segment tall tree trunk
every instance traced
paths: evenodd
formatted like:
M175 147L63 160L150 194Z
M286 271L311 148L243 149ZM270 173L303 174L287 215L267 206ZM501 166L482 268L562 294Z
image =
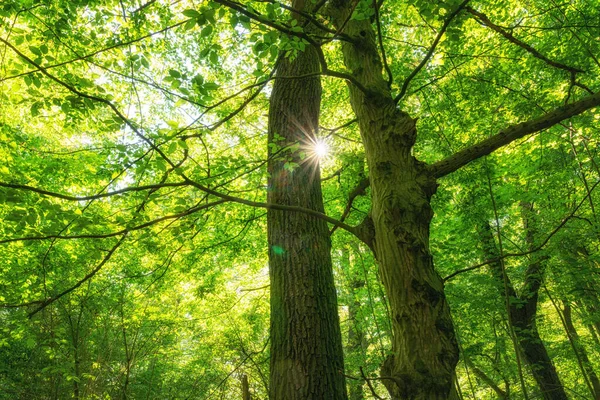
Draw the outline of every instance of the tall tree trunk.
M344 374L342 343L330 252L331 243L326 222L303 214L268 210L268 233L271 292L271 316L270 400L347 399ZM314 139L318 128L321 90L320 80L317 76L300 79L280 79L286 77L317 73L320 69L316 49L307 44L307 48L291 61L285 57L280 60L270 101L269 120L269 142L282 146L290 146L296 143L306 146ZM268 198L269 203L298 206L324 212L318 160L301 160L302 148L294 152L282 152L288 159L277 157L270 159L268 166L270 176ZM299 0L292 6L302 10L303 2ZM300 165L291 170L293 163ZM270 145L270 157L274 153Z
M510 322L513 327L517 342L523 356L529 366L541 392L543 399L550 400L567 400L566 394L545 346L539 335L536 324L538 296L542 275L541 265L539 261L533 262L528 266L525 275L525 281L520 297L516 292L510 279L507 278L505 289L501 261L496 261L490 265L497 281L499 290L502 296L506 296L510 299L508 312ZM489 259L498 259L499 255L492 233L492 229L486 222L480 230L485 256ZM533 235L529 221L531 217L523 215L528 245L533 246ZM532 210L524 210L524 214L528 214Z
M415 120L397 108L382 74L382 66L377 49L374 32L368 19L360 21L349 19L353 3L348 0L336 0L330 6L329 12L336 26L354 40L352 42L342 41L345 67L364 88L349 83L351 105L358 119L369 169L372 198L371 218L363 224L365 239L374 251L389 301L393 329L392 352L382 367L383 381L393 399L448 399L451 393L458 356L458 348L441 278L434 269L429 246L429 228L433 212L430 205L430 199L437 187L435 179L424 164L415 159L411 153L416 137Z

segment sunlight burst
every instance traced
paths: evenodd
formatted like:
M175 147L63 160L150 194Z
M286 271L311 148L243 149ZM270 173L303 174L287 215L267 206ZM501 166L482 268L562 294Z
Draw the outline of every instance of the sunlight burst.
M316 157L320 159L328 155L329 153L329 145L324 141L319 139L315 141L313 150Z

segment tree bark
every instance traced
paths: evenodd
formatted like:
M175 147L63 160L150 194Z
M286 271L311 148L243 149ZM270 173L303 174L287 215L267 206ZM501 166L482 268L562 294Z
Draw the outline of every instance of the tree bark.
M284 212L270 209L267 214L271 297L270 354L270 400L277 400L347 400L347 395L344 375L343 354L336 293L333 277L328 227L325 221L302 213ZM315 158L302 160L301 153L315 137L318 129L321 89L319 76L296 79L280 79L286 77L318 73L320 68L316 49L308 45L291 61L283 56L278 64L275 81L270 101L269 120L269 141L281 148L299 143L302 147L296 151L282 151L272 158L276 150L270 146L268 203L297 206L324 212L320 182L319 164ZM302 9L302 0L293 4L293 8Z
M448 399L453 385L455 367L458 360L458 350L448 304L444 295L442 281L434 269L429 246L429 227L433 212L430 205L430 200L436 189L435 179L424 163L418 161L410 154L416 138L415 120L397 108L386 82L382 76L382 66L378 52L374 32L368 19L360 21L349 19L352 8L351 1L337 0L330 5L329 13L337 27L354 40L342 42L345 67L367 91L349 84L351 105L357 117L368 163L372 196L371 220L363 225L371 228L371 235L365 235L365 239L374 251L389 301L393 327L392 353L384 363L381 371L384 383L393 399Z

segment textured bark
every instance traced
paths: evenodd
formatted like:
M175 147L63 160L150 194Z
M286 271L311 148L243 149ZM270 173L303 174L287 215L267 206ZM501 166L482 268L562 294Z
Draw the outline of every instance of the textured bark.
M416 136L415 120L397 108L382 74L382 67L377 49L374 32L369 21L347 20L351 9L351 1L339 0L332 3L329 10L335 25L351 38L354 42L343 42L342 47L346 69L367 89L366 93L353 84L349 84L351 105L358 119L368 164L372 197L371 224L374 235L370 239L390 304L393 331L392 352L382 367L383 381L393 399L448 399L451 395L455 367L458 360L458 350L448 305L443 292L443 283L434 269L429 246L429 227L433 213L429 201L436 189L435 179L425 165L410 155Z
M530 367L541 393L542 398L548 400L567 400L566 394L545 346L539 335L536 324L538 295L542 277L541 262L532 262L528 267L525 274L525 281L519 297L511 281L508 277L505 289L501 261L489 264L498 283L498 287L502 296L508 296L509 309L508 311L510 322L513 327L519 348L525 360ZM492 233L492 229L488 224L484 224L480 230L485 257L489 259L499 259L499 254ZM533 232L530 227L528 215L524 217L528 245L533 246ZM524 214L530 212L525 210Z
M347 396L343 369L343 354L335 288L333 279L328 228L325 221L302 213L283 212L270 209L268 213L268 230L271 300L271 317L270 400L277 400L346 400ZM269 122L269 142L273 143L276 137L282 137L284 141L277 141L279 147L299 143L306 146L315 135L318 125L321 91L320 80L317 76L300 79L276 79L270 101ZM270 175L268 198L269 203L304 207L324 212L318 163L314 160L304 162L297 153L282 152L287 159L271 159L268 166ZM277 67L277 78L304 75L320 71L316 50L310 45L292 61L282 58ZM285 166L290 160L301 165L292 171Z

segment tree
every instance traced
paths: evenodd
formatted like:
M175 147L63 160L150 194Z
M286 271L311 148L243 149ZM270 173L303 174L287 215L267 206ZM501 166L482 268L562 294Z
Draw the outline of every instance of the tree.
M481 228L482 246L486 254L487 259L494 259L499 260L492 264L493 273L498 282L499 291L504 298L508 308L507 314L518 346L524 358L529 365L542 394L546 399L567 399L566 393L546 348L540 337L536 324L539 293L543 278L542 262L538 260L532 261L525 272L524 283L520 296L518 295L512 282L504 270L500 256L492 235L492 228L487 224ZM533 227L533 205L529 203L522 203L523 213L523 221L527 237L527 241L530 251L534 246L535 229Z
M383 365L381 380L393 398L446 399L454 384L459 351L442 280L434 268L431 243L432 200L440 210L450 197L443 191L481 157L505 160L519 153L509 144L547 129L539 138L558 144L564 131L593 135L594 109L600 102L596 78L599 67L593 22L598 16L597 1L563 4L495 2L318 2L308 12L273 1L243 3L221 0L196 5L182 1L171 7L161 2L43 2L33 5L13 0L2 5L3 96L2 155L8 162L1 179L4 217L2 244L11 270L3 272L4 305L37 317L40 312L54 319L55 308L77 295L90 282L107 286L122 276L141 291L152 271L177 254L177 274L189 278L187 267L201 260L212 268L217 284L190 283L211 293L222 290L235 299L226 276L239 283L241 270L260 277L261 209L287 218L300 213L303 219L325 221L357 238L373 249L388 300L392 326L391 351ZM297 73L322 76L325 95L321 115L341 153L335 172L324 191L326 215L317 207L275 203L267 196L265 165L287 164L276 157L293 144L270 142L271 153L266 155L265 114L271 81L282 78L271 71L280 52L293 63L315 50L318 67ZM248 337L241 333L222 345L245 362L260 351L260 344L248 350L247 337L264 344L260 320L247 317ZM358 182L354 160L365 158L370 185L368 200L355 206L354 188L341 183ZM573 186L576 193L587 193L593 210L592 186L583 182ZM260 382L263 371L257 361L249 384ZM206 255L221 242L231 246L214 257ZM286 163L302 175L297 156ZM199 296L191 295L189 309L198 309ZM111 27L90 34L89 24ZM441 178L443 199L434 199ZM319 241L327 245L321 222ZM478 185L477 177L459 187ZM60 147L71 137L66 155ZM349 86L350 111L343 81ZM330 314L335 302L325 301ZM568 180L587 175L571 173ZM248 155L263 148L256 159Z
M380 266L382 278L389 297L394 331L393 353L383 366L382 373L387 376L386 385L393 398L442 399L450 395L458 353L448 306L445 299L441 278L434 270L429 245L429 226L433 213L429 202L437 187L436 180L497 149L527 135L549 127L600 104L600 97L598 93L557 109L538 118L512 126L481 142L473 145L429 166L416 159L411 153L416 139L416 121L395 106L403 97L411 80L432 54L441 36L454 17L464 9L469 1L464 1L452 9L425 59L404 82L395 99L390 92L389 85L393 82L391 74L387 83L382 74L383 66L378 49L375 30L369 19L360 20L352 19L354 8L350 2L332 2L331 11L334 22L339 30L354 39L342 44L346 68L353 73L350 83L351 102L358 119L369 168L372 194L372 207L370 219L367 223L374 231L364 239L372 246ZM495 27L483 14L469 7L468 10L490 26ZM530 47L524 47L536 56L541 56ZM377 5L373 9L376 21L378 17ZM564 69L570 69L562 64L557 65ZM570 68L574 77L577 70Z
M332 266L330 241L326 221L303 214L269 210L267 215L268 223L271 295L271 320L270 399L347 399L340 328ZM267 198L269 203L301 207L324 213L320 178L319 159L315 148L319 141L318 133L321 90L317 49L310 44L290 60L283 54L276 67L275 79L269 105L269 190ZM309 12L309 8L299 1L292 4L293 9ZM295 13L295 18L305 23L300 15ZM288 153L281 157L276 156L282 151ZM310 77L298 79L302 74Z

